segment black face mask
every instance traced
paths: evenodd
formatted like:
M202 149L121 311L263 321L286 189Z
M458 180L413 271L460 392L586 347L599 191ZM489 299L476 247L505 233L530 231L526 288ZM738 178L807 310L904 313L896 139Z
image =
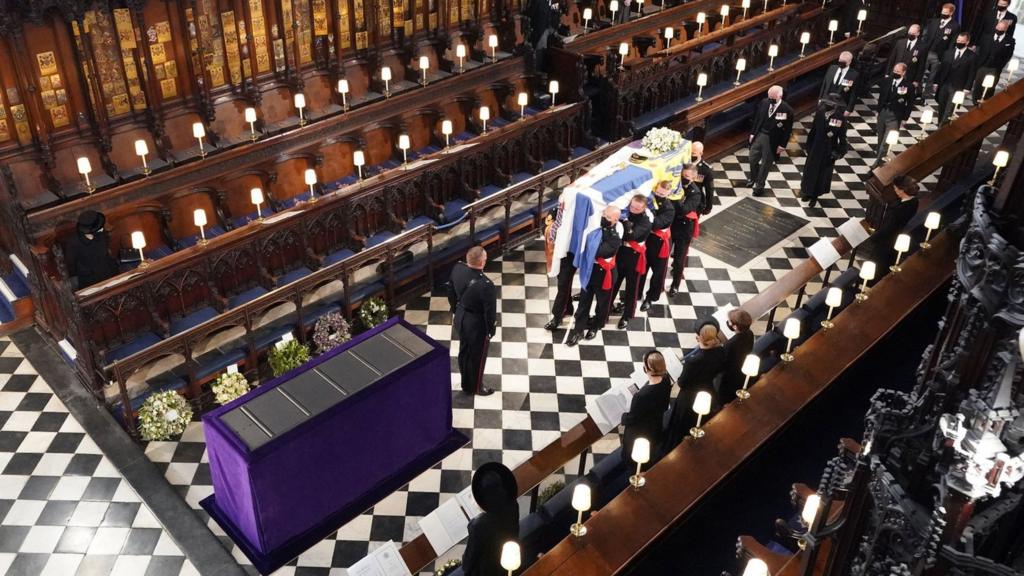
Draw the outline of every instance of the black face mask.
M847 63L843 61L839 61L838 64L839 68L844 69L848 67L848 65Z
M902 79L903 75L901 74L893 74L893 77L898 80Z
M1002 6L1004 5L1000 5L997 7L997 11L1002 12L1007 11L1008 9L1008 5Z
M956 46L958 49L962 49L966 48L967 44L965 43L958 42L957 41Z
M953 15L948 15L944 13L942 14L941 15L941 19L946 20L950 19L952 16Z
M909 34L908 37L912 41L917 39L918 37L918 35L914 34Z
M602 217L601 220L601 226L604 228L610 228L614 226L614 223L610 221L606 218Z
M681 178L681 182L683 186L687 186L692 182L690 179L683 177Z

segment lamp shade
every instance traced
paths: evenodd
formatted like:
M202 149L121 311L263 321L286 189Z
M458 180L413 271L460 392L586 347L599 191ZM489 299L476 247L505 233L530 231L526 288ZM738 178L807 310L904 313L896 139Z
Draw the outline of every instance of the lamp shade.
M876 270L876 264L872 261L866 261L862 263L860 270L860 275L859 275L862 280L869 281L875 278Z
M409 136L405 134L400 134L398 140L398 148L402 150L406 150L410 148L410 141Z
M192 125L192 130L194 138L200 138L205 137L205 129L202 123L197 122Z
M826 294L825 305L831 308L839 307L842 303L843 295L842 289L835 287L831 287Z
M697 85L701 87L705 87L707 84L707 74L705 73L699 73L697 79Z
M361 166L365 165L365 156L362 150L357 150L353 152L353 164L357 166Z
M430 64L429 57L425 56L420 56L419 61L419 66L420 70L429 70Z
M999 168L1004 168L1007 166L1009 158L1009 152L1005 150L997 150L993 158L993 165Z
M858 11L857 16L857 20L861 22L865 21L867 17L867 11L863 9L862 9Z
M77 165L78 173L82 175L88 174L92 171L90 160L86 157L78 157L77 160Z
M490 119L490 111L488 106L481 106L479 110L479 118L483 121Z
M706 20L706 14L703 12L699 12L696 16L696 22L699 24L704 24Z
M305 97L303 93L298 93L293 96L294 102L294 106L299 109L306 108L306 102Z
M624 57L628 55L629 53L629 44L624 42L620 43L618 51L620 55Z
M838 21L836 20L830 20L828 25L828 29L830 32L834 32L838 30Z
M585 8L583 12L583 16L584 20L588 20L592 19L592 9L590 8Z
M810 33L808 32L802 32L800 38L800 43L803 44L808 44L810 40Z
M1018 58L1012 58L1008 63L1007 68L1011 75L1018 69L1020 64Z
M941 218L941 214L938 212L930 212L927 216L924 224L925 228L930 230L934 230L938 229L940 224Z
M664 30L664 36L665 38L670 40L674 38L674 28L672 27L666 27Z
M347 79L339 79L337 87L339 93L344 94L348 94L350 90L349 84Z
M934 111L930 108L925 108L922 112L920 122L923 126L931 123L934 119Z
M314 169L306 169L304 173L304 181L307 186L312 186L316 184L318 180L317 175Z
M146 240L143 231L135 231L131 233L131 241L133 249L138 250L143 250L146 246Z
M559 91L559 84L557 80L551 80L549 83L549 92L552 94L557 94Z
M503 569L509 571L518 570L521 565L521 552L519 544L513 541L508 541L503 544L500 559L500 564Z
M806 499L801 514L801 518L806 526L812 524L817 515L820 504L820 496L817 494L811 494Z
M952 102L956 104L960 105L964 103L965 95L965 91L960 90L953 93Z
M769 46L768 53L769 57L773 58L778 56L779 49L778 45L773 44Z
M392 78L391 70L389 66L383 66L380 71L381 79L384 81L390 81Z
M459 58L465 58L466 56L466 46L463 44L460 44L456 45L456 56Z
M497 35L491 34L488 38L488 46L491 48L497 48L498 46L498 39Z
M251 204L258 205L264 203L264 197L261 188L252 188L250 192L251 196Z
M706 391L699 391L695 397L693 405L693 411L698 414L702 415L706 415L710 413L712 396Z
M519 92L517 99L517 104L522 107L528 105L528 94L525 92Z
M992 88L995 84L995 75L989 74L983 77L982 86L985 88Z
M735 66L736 70L741 72L745 70L746 68L746 59L744 58L739 58L736 62Z
M763 560L756 558L751 558L747 563L743 572L742 576L768 576L769 574L767 565Z
M899 134L897 130L891 130L887 133L885 141L887 145L892 146L896 145L898 142Z
M894 249L899 252L905 252L909 250L910 244L911 239L909 235L905 234L901 234L897 236L894 246Z
M796 318L790 318L785 321L783 331L783 335L788 339L795 339L800 336L801 326L800 320Z
M723 18L728 17L730 10L729 5L725 4L723 4L720 9L720 13Z
M741 8L745 9L749 9L751 5L751 4L750 0L742 0L741 7Z
M571 504L574 509L580 512L589 510L591 506L591 490L589 485L581 483L575 486L572 496Z
M741 367L741 372L746 376L754 377L758 375L760 368L760 358L754 354L747 354Z
M615 12L619 9L619 5L618 0L612 0L609 4L609 11L614 12Z
M453 131L452 121L448 120L443 120L441 126L441 130L442 134L447 135L451 135Z
M650 448L651 448L649 440L645 438L636 438L633 445L631 456L633 461L640 464L644 464L648 462L650 458Z
M144 140L141 139L134 142L136 156L144 156L149 154L148 143Z
M257 121L257 116L256 109L252 107L247 107L244 111L244 118L245 122L249 123L253 123Z
M206 226L208 222L207 220L207 216L204 209L201 208L194 211L194 222L195 226L200 227Z

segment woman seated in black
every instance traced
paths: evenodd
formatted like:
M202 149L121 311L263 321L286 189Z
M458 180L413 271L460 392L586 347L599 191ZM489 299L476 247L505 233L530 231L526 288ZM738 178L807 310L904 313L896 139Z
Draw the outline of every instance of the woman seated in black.
M919 186L916 180L908 176L900 175L893 178L893 189L897 197L896 201L886 205L880 224L873 236L874 248L879 272L878 277L888 272L890 265L894 264L896 255L894 247L897 236L902 233L907 225L915 216L920 205L917 197Z
M716 405L714 381L724 368L726 357L719 335L719 331L713 323L707 323L702 326L698 335L698 346L684 356L683 370L678 381L679 392L673 404L672 414L662 454L669 452L684 439L696 422L696 415L691 408L698 391L707 391L713 397L713 412Z
M661 352L652 349L643 356L643 369L649 381L632 398L629 411L623 415L622 422L624 429L622 435L622 458L624 462L631 462L633 445L637 438L646 438L655 452L663 440L663 416L669 405L672 381L667 372L665 360ZM653 465L653 461L645 466Z

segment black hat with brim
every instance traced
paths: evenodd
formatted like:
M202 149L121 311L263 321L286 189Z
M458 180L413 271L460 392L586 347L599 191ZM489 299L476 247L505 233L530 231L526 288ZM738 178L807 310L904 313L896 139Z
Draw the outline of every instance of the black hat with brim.
M512 471L500 462L487 462L478 468L472 477L472 494L478 505L485 511L493 511L503 507L517 498L518 494L518 488L516 479Z
M105 217L102 213L92 210L86 210L79 214L77 221L77 229L80 233L87 234L93 234L101 230L105 225Z

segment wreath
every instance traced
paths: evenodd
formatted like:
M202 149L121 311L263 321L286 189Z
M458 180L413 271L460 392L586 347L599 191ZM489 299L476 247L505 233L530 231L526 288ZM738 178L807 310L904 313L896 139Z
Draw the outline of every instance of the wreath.
M446 562L439 568L434 572L435 576L446 576L450 574L460 567L462 563L460 559L451 559Z
M275 346L271 348L268 356L268 362L270 366L274 377L279 376L301 365L310 359L310 352L308 347L293 339L281 345Z
M316 347L317 354L322 354L347 341L351 338L351 326L340 312L331 312L318 319L315 325L313 336L313 341Z
M186 399L174 391L165 391L153 394L145 401L139 412L139 429L142 439L148 441L154 441L167 440L184 432L193 415L192 408Z
M382 298L378 297L374 297L364 301L358 310L357 316L362 326L368 330L386 321L389 316L388 306Z
M222 405L226 404L241 396L250 390L249 383L243 374L237 372L221 374L212 385L212 389L216 401Z

